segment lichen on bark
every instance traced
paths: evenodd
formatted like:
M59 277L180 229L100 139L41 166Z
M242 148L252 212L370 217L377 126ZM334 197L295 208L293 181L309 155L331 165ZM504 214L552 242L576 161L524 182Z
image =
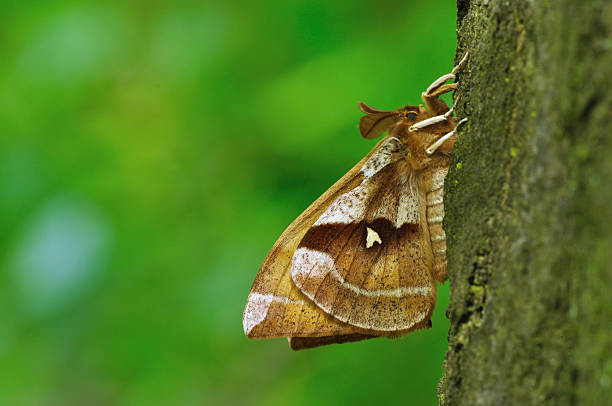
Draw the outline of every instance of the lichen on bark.
M612 95L606 87L612 74L612 3L608 1L577 2L570 0L544 1L458 0L458 59L469 49L469 62L458 76L458 115L470 119L460 132L445 188L445 221L448 267L451 290L449 346L438 394L442 405L600 405L610 401L612 382L612 183L612 140Z

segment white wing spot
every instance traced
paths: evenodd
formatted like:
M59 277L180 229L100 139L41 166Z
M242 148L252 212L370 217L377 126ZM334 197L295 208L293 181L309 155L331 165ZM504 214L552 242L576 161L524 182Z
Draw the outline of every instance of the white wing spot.
M382 241L378 233L374 230L369 227L366 228L367 233L366 238L366 248L370 248L371 247L377 242L382 245Z
M253 291L248 298L243 320L243 326L245 334L249 334L253 328L265 320L270 306L272 302L301 304L306 304L304 301L291 299L287 297L282 297L271 294L261 294Z

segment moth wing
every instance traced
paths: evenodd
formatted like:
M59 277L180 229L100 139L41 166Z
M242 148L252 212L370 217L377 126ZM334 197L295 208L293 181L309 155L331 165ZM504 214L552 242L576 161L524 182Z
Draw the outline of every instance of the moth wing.
M243 326L245 334L250 338L295 337L289 341L294 349L307 348L334 342L354 341L359 333L358 329L331 317L320 309L301 292L292 282L290 270L291 260L298 245L311 226L328 208L340 196L360 185L364 178L362 170L366 164L385 142L384 138L364 158L314 202L297 218L289 226L278 239L266 257L255 279L248 298L243 317ZM317 341L315 337L322 337L330 342ZM305 341L304 337L313 337Z
M362 333L377 335L397 335L429 325L435 303L437 287L432 276L433 256L427 222L425 193L420 181L401 154L393 152L400 147L396 138L386 138L385 143L363 165L361 171L364 176L362 183L341 195L328 207L306 232L294 252L291 264L292 280L302 293L328 314L341 321L357 328Z

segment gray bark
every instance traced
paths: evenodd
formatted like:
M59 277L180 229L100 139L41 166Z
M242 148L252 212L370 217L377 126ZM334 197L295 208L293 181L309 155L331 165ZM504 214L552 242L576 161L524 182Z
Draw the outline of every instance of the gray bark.
M458 0L458 45L457 60L469 49L469 62L460 74L458 116L470 119L460 132L446 184L445 200L448 268L451 290L449 347L439 391L441 405L612 405L612 94L607 87L612 84L612 1L538 0Z

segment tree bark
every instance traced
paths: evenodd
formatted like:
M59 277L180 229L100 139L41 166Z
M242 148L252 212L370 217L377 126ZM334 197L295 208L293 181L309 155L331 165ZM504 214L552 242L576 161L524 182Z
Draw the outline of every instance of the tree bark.
M445 222L449 279L451 290L449 348L439 389L440 405L603 405L612 403L612 267L612 94L606 87L612 83L612 1L541 0L458 0L458 59L469 50L469 61L459 75L457 116L470 119L460 132L445 188Z

